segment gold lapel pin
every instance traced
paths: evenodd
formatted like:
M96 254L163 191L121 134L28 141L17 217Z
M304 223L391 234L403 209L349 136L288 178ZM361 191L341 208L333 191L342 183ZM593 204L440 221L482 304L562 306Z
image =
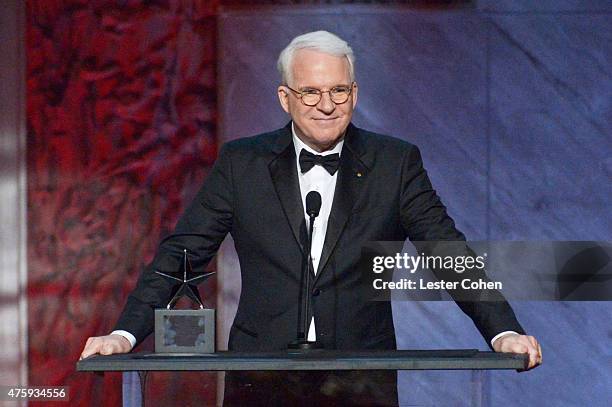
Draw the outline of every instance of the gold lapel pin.
M358 177L362 177L362 173L361 172L357 172L356 175Z

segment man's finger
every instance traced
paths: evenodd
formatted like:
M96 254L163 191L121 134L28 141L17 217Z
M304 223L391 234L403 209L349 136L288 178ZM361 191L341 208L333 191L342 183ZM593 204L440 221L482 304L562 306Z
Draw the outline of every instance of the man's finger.
M538 349L538 357L539 355L538 362L540 364L542 364L542 352L540 344L538 343L537 347Z
M84 350L84 357L88 357L98 353L101 345L101 341L96 338L94 338L90 343Z
M537 350L533 347L529 347L528 351L529 355L530 362L529 364L529 368L532 368L536 366L538 357L537 352Z
M532 340L530 339L533 337L528 337L526 342L527 350L527 351L529 355L529 368L531 368L535 367L538 363L539 356L539 352L537 346L537 341L535 345L534 345Z
M98 338L89 338L93 340L89 341L88 339L88 345L87 343L79 359L83 359L95 354L99 353L100 341L96 339Z
M535 366L543 364L542 363L542 348L539 343L537 339L532 336L528 336L529 341L534 348L535 349L536 357Z
M538 343L535 337L531 336L527 336L527 337L529 341L533 346L536 350L538 346Z

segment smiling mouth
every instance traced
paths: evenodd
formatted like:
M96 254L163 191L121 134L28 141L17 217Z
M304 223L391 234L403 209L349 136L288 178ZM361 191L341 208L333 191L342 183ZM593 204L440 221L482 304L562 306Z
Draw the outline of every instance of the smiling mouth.
M338 117L334 117L332 118L313 118L313 120L322 121L330 121L338 119Z

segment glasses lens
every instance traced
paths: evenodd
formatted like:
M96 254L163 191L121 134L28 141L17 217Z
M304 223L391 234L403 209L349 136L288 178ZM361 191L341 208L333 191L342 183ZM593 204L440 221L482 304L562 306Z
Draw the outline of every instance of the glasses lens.
M303 103L309 106L313 106L317 104L319 102L321 95L317 92L306 92L302 93L302 99Z
M333 102L339 104L343 103L347 101L350 93L350 89L342 87L343 88L335 88L330 91L330 95Z

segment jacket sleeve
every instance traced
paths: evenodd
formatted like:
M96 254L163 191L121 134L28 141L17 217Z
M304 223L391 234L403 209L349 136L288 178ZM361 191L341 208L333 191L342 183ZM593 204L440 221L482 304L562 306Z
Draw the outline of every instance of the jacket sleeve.
M183 250L187 249L193 269L201 269L209 263L227 234L232 229L233 215L232 169L230 148L227 144L221 150L213 168L193 201L180 218L173 233L161 240L154 259L142 272L135 288L131 293L114 329L130 332L140 342L154 330L154 309L166 306L170 299L172 284L165 278L154 272L176 272L179 268L183 255Z
M452 247L453 255L463 255L476 256L467 244L451 245L436 245L431 242L452 241L465 242L465 236L457 229L453 220L447 213L446 209L432 186L422 162L421 154L416 146L412 146L405 154L402 166L402 175L400 211L401 222L407 237L415 244L419 253L431 254L436 249ZM512 309L501 293L496 290L489 290L485 293L474 290L466 290L458 289L449 292L463 312L469 316L487 342L491 347L491 340L498 334L504 331L514 331L523 335L524 331L518 322ZM464 278L453 270L445 269L434 269L433 271L437 278L452 281ZM484 270L475 270L469 277L475 279L480 278L487 279Z

